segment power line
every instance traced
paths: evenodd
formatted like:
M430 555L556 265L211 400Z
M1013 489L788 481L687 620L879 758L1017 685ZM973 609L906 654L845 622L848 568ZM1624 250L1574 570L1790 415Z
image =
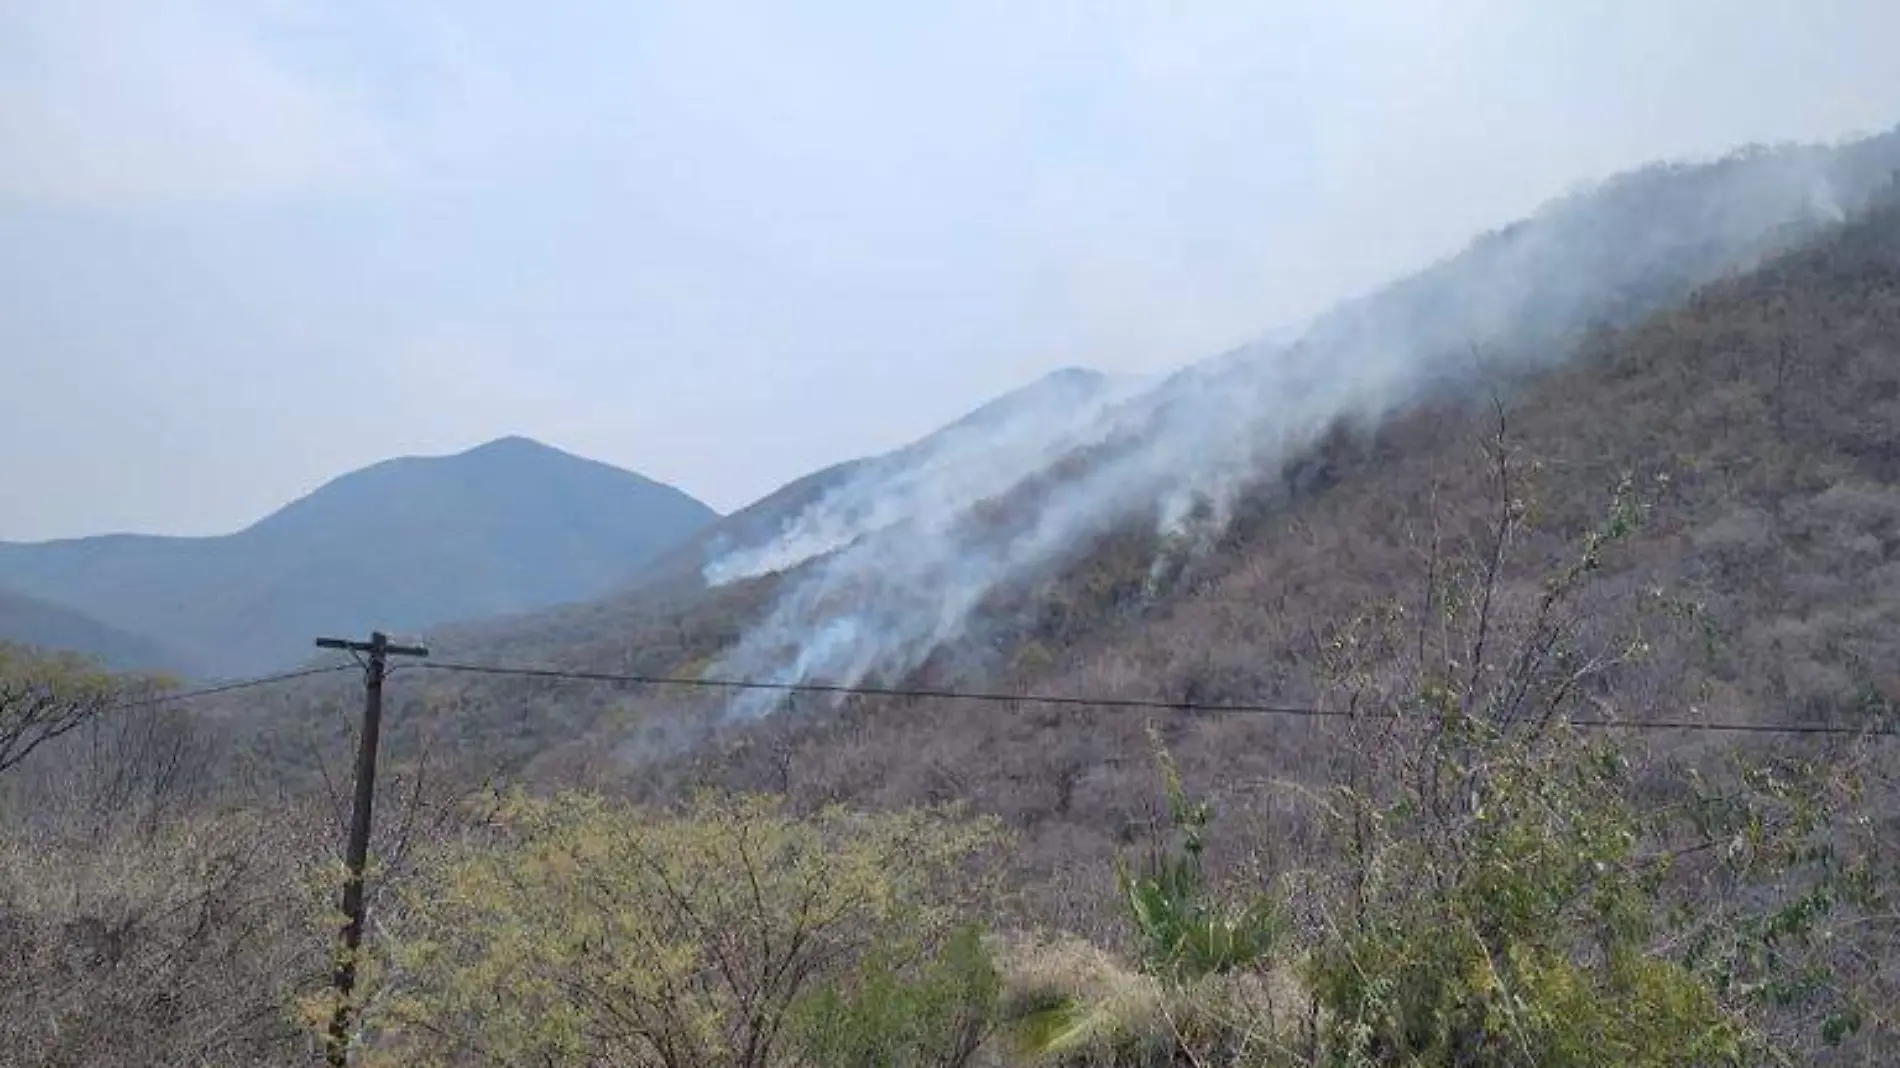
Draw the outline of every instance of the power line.
M963 702L1207 714L1266 715L1296 718L1351 719L1397 719L1399 713L1358 711L1310 706L1251 703L1215 703L1199 701L834 684L743 679L663 676L446 661L431 661L403 666L408 669L484 675L648 686L923 700L928 699ZM1736 721L1582 719L1567 719L1570 726L1589 729L1793 735L1890 737L1900 734L1896 728L1825 724L1756 723ZM101 711L117 712L212 696L358 668L357 664L337 664L236 681L114 704Z
M342 671L356 669L354 663L333 665L240 680L187 691L170 692L152 697L118 703L105 707L101 712L117 712L206 697Z
M1214 703L1183 700L1099 697L923 688L908 688L738 679L659 676L443 661L431 661L415 665L418 669L470 674L653 686L847 696L945 700L950 701L1221 714L1267 715L1300 718L1397 719L1399 713L1358 711L1307 706L1248 703ZM1890 736L1900 733L1894 729L1830 724L1749 723L1736 721L1624 720L1594 718L1566 720L1570 725L1590 729L1718 732L1799 735L1853 735Z
M1732 721L1573 719L1564 720L1571 726L1589 729L1671 731L1800 735L1872 736L1892 736L1900 733L1892 728L1826 724L1753 723Z
M661 686L830 695L950 700L985 703L1016 703L1107 708L1293 715L1350 718L1355 714L1345 710L1258 704L1210 704L1152 699L1044 695L921 688L903 688L815 683L797 683L734 679L651 676L448 662L437 662L415 665L423 669L480 674Z

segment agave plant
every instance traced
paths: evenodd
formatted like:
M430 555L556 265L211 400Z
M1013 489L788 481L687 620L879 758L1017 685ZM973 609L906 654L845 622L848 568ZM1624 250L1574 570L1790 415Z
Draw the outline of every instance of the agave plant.
M1284 927L1283 912L1272 898L1258 893L1237 906L1221 901L1208 885L1203 856L1213 808L1205 799L1189 797L1177 769L1157 738L1154 744L1167 795L1171 833L1163 835L1139 869L1120 863L1117 880L1140 942L1144 968L1155 974L1185 981L1247 968L1263 963L1274 948Z

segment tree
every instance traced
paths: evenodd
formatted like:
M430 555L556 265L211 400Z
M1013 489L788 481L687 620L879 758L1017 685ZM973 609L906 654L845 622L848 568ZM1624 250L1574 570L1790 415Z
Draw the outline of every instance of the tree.
M980 929L972 924L956 932L930 962L906 961L904 955L875 954L844 982L831 984L802 1002L794 1018L796 1045L806 1063L827 1068L957 1068L970 1063L992 1031L1002 983Z
M1867 855L1853 847L1843 813L1853 791L1840 767L1758 752L1741 755L1739 772L1720 781L1637 764L1634 749L1612 737L1587 737L1572 724L1616 719L1615 690L1653 651L1643 612L1586 598L1607 556L1643 516L1626 479L1602 524L1585 534L1580 552L1529 590L1507 578L1506 565L1528 510L1499 423L1494 444L1498 510L1474 568L1443 567L1433 555L1424 617L1410 624L1401 608L1372 609L1333 632L1333 677L1349 708L1367 713L1341 745L1351 769L1326 812L1344 863L1309 896L1320 925L1312 934L1307 983L1325 1026L1320 1052L1328 1065L1420 1068L1791 1063L1854 1032L1864 1016L1853 994L1834 982L1827 924L1837 916L1892 922ZM1653 590L1639 608L1674 609Z
M949 977L924 968L956 941L985 885L971 862L998 839L993 824L963 821L942 810L870 815L836 808L798 819L772 798L705 798L681 812L644 808L568 793L551 800L511 799L491 834L463 841L444 856L435 877L415 886L390 938L378 992L369 993L364 1015L369 1056L400 1064L617 1064L691 1068L816 1063L799 1051L802 1038L834 1051L866 1033L863 992L915 980L961 992L962 1005L934 1005L928 1017L961 1035L990 988L975 965ZM972 1045L948 1034L900 1036L917 1060L879 1059L875 1063L949 1064Z
M132 689L124 679L99 670L83 658L66 655L47 655L0 642L0 774L16 766L43 745L73 731L114 707Z
M1654 949L1660 928L1658 882L1665 866L1638 846L1645 838L1617 752L1551 728L1533 745L1489 731L1460 748L1475 773L1458 775L1458 785L1474 791L1468 816L1435 832L1423 826L1416 792L1375 807L1378 829L1353 858L1368 874L1345 901L1327 909L1310 971L1313 993L1329 1020L1329 1062L1344 1065L1570 1067L1740 1063L1753 1048L1754 1033L1736 1005L1721 999L1715 982Z

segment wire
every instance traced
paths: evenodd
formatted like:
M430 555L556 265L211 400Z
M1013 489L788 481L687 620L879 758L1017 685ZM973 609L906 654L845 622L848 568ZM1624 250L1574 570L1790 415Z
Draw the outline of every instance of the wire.
M1567 719L1568 725L1588 729L1678 731L1693 731L1795 735L1895 736L1900 732L1892 728L1826 724L1753 723L1733 721L1643 720Z
M173 692L107 706L102 712L116 712L211 696L348 670L356 670L355 664L337 664L328 666L240 680L188 691Z
M1242 714L1313 718L1397 719L1398 713L1371 713L1306 706L1245 703L1209 703L1181 700L1096 697L921 688L917 689L816 683L775 682L760 680L655 676L430 660L411 665L419 669L456 673L654 686L921 699L1107 709L1187 712L1207 714ZM1568 719L1570 725L1590 729L1724 732L1801 735L1850 735L1893 736L1900 730L1829 724L1789 724L1672 720L1616 720L1600 719Z
M993 703L1025 703L1049 705L1208 712L1215 711L1350 718L1354 713L1342 710L1256 704L1230 704L1216 705L1155 699L1105 698L933 689L918 689L814 683L795 683L713 678L664 677L430 661L414 665L427 670L647 685L857 696L951 700Z

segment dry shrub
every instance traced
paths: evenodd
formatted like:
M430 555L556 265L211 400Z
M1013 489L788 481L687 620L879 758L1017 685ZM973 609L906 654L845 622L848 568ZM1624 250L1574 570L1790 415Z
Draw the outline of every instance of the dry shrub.
M1052 1068L1156 1068L1180 1064L1261 1065L1280 1063L1307 1044L1311 1022L1305 1011L1309 1001L1292 969L1228 973L1177 983L1134 969L1114 955L1090 943L1070 937L1044 938L1026 936L1000 942L996 954L1004 985L1004 1016L1012 1021L1013 1053L1030 1064Z
M122 829L84 835L16 829L0 834L0 1006L0 1063L95 1068L165 1065L212 1066L294 1062L309 1050L285 1009L295 992L321 980L327 949L284 898L311 853L308 822L278 813L252 811L179 817L149 831Z

